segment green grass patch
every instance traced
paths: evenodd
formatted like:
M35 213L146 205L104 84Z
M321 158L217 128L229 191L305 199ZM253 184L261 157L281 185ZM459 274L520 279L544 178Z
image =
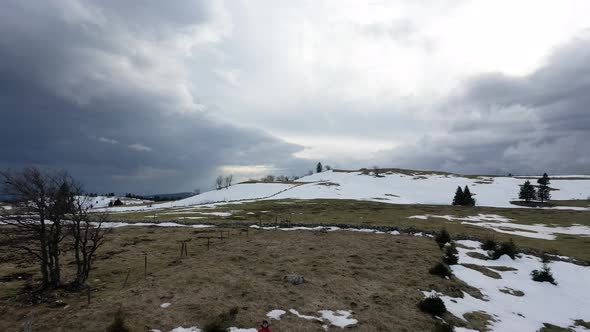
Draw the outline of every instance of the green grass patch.
M496 214L512 219L515 224L543 224L553 226L569 226L576 224L590 226L590 212L584 211L508 208L477 207L468 207L445 205L400 205L368 201L327 199L305 200L287 199L285 200L268 200L227 204L211 208L204 208L188 211L179 211L189 207L159 210L158 211L118 213L111 216L111 220L135 222L150 221L160 222L169 221L195 224L209 222L229 225L234 224L253 223L276 224L287 221L299 224L342 224L359 226L386 226L397 227L401 229L416 228L421 230L437 232L443 227L455 236L469 236L481 239L492 238L499 242L513 239L518 247L531 248L539 251L569 256L590 262L590 238L570 235L564 236L558 235L556 240L536 239L501 233L474 225L461 224L460 220L450 221L438 218L430 218L426 220L407 218L416 215L451 215L457 217L464 217L482 214ZM233 216L225 217L201 214L198 212L231 212ZM200 219L191 219L186 217L204 217Z

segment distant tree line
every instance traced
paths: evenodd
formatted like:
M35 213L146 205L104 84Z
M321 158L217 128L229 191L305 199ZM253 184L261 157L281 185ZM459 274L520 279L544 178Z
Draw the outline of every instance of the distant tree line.
M278 182L292 182L297 180L301 178L300 176L276 175L271 174L258 178L250 178L249 181L252 182L263 182L267 183ZM227 189L232 185L233 181L233 175L232 174L228 175L220 175L216 177L214 183L214 187L216 190ZM315 172L320 173L326 171L332 170L332 167L328 165L324 165L320 162L316 163ZM314 170L310 169L304 174L307 176L314 174Z
M221 175L218 176L215 181L215 186L216 190L219 190L224 188L227 189L232 185L233 179L233 175L231 174L225 176Z

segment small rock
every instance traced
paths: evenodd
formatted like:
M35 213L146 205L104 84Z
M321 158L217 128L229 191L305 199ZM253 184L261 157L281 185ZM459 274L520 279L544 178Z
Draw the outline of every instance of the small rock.
M304 277L300 275L296 274L288 274L285 278L286 281L294 285L298 285L304 283Z

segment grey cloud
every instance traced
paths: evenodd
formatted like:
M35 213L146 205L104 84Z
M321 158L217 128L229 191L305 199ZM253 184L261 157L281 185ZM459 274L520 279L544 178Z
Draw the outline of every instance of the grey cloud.
M208 26L216 9L205 3L189 1L177 2L171 7L159 1L122 3L118 1L43 3L28 1L10 1L0 4L0 74L0 149L2 153L0 168L16 168L28 165L68 170L85 183L87 189L93 191L119 191L156 192L210 188L218 167L228 164L270 164L297 173L303 171L302 162L291 156L302 147L286 143L258 130L236 127L213 119L208 112L199 111L192 94L182 89L188 84L184 67L175 50L157 50L176 42L176 38L194 26Z
M429 168L444 168L448 170L475 173L538 173L546 171L552 173L589 173L590 149L587 144L590 140L590 74L590 65L587 60L590 53L590 36L585 35L557 49L542 68L524 77L510 77L499 74L487 74L474 77L467 81L461 93L440 106L448 128L446 135L434 139L425 137L418 144L399 148L391 152L402 166Z

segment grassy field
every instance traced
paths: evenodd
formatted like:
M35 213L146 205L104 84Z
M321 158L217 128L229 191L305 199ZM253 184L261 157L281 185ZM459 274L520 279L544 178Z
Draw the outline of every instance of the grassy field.
M441 252L431 238L406 235L372 234L342 231L337 232L264 230L249 229L247 234L239 231L252 224L277 225L287 222L304 225L347 225L357 227L393 227L408 231L438 231L444 227L456 238L494 238L501 241L513 239L518 247L562 254L582 260L590 260L590 237L560 235L554 240L543 240L499 233L489 229L436 218L424 220L407 218L416 215L448 215L463 217L485 214L495 214L512 219L516 223L529 225L541 223L554 226L590 225L589 212L539 209L403 205L351 200L270 200L208 207L187 207L155 211L111 214L111 221L148 222L171 221L190 224L212 223L232 234L224 240L212 239L210 250L198 229L179 227L117 227L109 236L109 241L100 251L89 281L91 288L91 304L87 303L86 293L68 292L62 288L52 293L40 305L31 292L39 280L36 263L7 248L0 251L0 328L7 331L19 331L29 315L34 312L34 330L55 331L103 331L112 322L115 312L121 309L133 331L170 330L178 326L202 326L231 309L237 307L238 313L232 326L255 327L272 309L294 309L305 315L317 315L319 310L352 310L359 323L350 330L367 331L431 331L436 321L417 309L416 305L423 297L421 290L436 290L451 296L460 296L463 290L477 297L479 292L454 278L448 280L430 275L427 271L441 259ZM323 331L321 323L286 314L281 321L271 321L276 331ZM484 330L489 317L478 313L468 313L463 318L445 314L444 318L455 325ZM282 279L289 273L301 274L307 279L303 285L293 286ZM498 278L498 273L480 266L468 265L489 278ZM65 256L64 279L71 279L73 265L67 263L72 257ZM188 239L188 257L180 257L180 243ZM144 273L144 260L147 256L147 277ZM159 308L165 302L172 303L169 308Z
M251 230L247 236L232 229L229 239L215 241L208 250L203 240L189 228L126 227L117 229L109 235L110 240L100 251L90 282L92 292L90 306L84 293L69 293L63 290L57 290L46 304L30 305L30 295L23 290L37 282L36 265L13 253L2 253L0 269L0 325L3 331L19 331L28 316L34 311L33 331L105 331L119 307L125 314L127 323L135 331L154 329L168 331L178 326L201 326L234 307L239 309L234 325L242 327L255 327L273 309L295 309L306 315L317 315L318 310L351 310L359 325L349 330L370 331L429 331L434 327L435 319L419 311L415 305L424 297L420 290L437 290L457 297L462 289L477 296L478 292L455 279L447 280L428 274L428 269L440 260L441 253L433 240L425 237L381 235L346 232L296 232ZM305 320L288 313L279 321L271 321L276 331L323 331L320 322ZM305 284L294 286L282 280L287 273L298 273L305 277ZM471 318L474 324L446 315L445 319L460 325L475 326L482 323L476 314ZM188 240L188 257L180 258L180 240ZM66 264L65 279L72 276L71 265ZM147 278L144 275L144 253L148 259ZM172 303L167 309L160 308L160 303Z
M461 221L448 221L443 219L433 218L427 220L409 219L410 216L430 214L435 215L450 215L458 217L474 216L480 214L495 214L512 219L514 223L527 225L542 224L549 226L570 226L576 224L590 226L590 211L581 211L521 208L508 209L504 208L419 205L400 205L375 202L351 200L266 200L246 203L221 205L214 208L187 210L170 209L154 212L139 212L114 214L111 218L124 221L174 221L184 223L194 223L207 222L230 225L254 223L272 224L288 220L293 223L314 225L327 224L344 224L362 227L373 226L388 226L402 229L415 228L428 231L437 231L444 227L454 234L478 237L482 239L493 237L499 240L513 239L519 246L568 256L585 261L590 261L590 238L573 235L558 235L556 240L537 239L500 233L477 226L461 224ZM202 215L201 212L230 212L231 216ZM202 219L184 219L199 217Z
M511 201L511 204L519 206L530 207L579 207L590 208L590 200L585 200L553 200L546 202L541 203L536 201L534 202L516 201Z

